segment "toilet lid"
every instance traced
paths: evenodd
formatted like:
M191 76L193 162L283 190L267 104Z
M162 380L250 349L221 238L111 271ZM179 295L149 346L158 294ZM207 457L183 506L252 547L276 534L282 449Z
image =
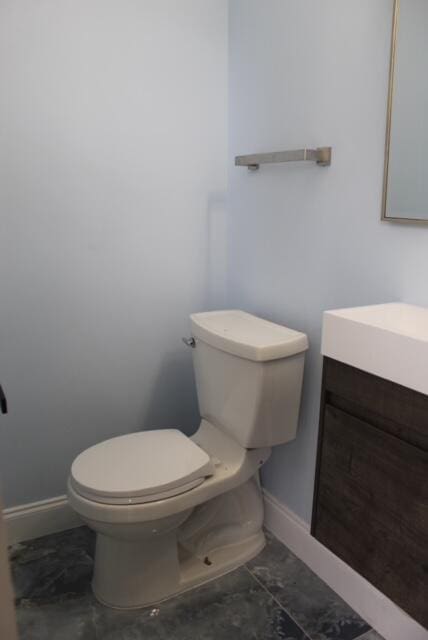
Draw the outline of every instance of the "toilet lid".
M163 429L129 434L113 438L95 445L80 454L72 464L71 473L72 484L78 493L93 500L115 504L125 504L147 502L177 495L196 486L213 473L213 466L209 456L190 439L176 429Z

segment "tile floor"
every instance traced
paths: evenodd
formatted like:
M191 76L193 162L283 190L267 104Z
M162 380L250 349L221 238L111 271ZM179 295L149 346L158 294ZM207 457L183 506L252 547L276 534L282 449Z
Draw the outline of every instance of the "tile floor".
M266 548L258 557L243 567L215 581L163 603L158 607L129 612L122 612L102 607L92 596L90 586L93 560L94 538L89 530L83 527L17 545L11 548L11 561L17 601L17 614L21 640L245 640L375 640L383 640L362 619L282 544L269 534Z

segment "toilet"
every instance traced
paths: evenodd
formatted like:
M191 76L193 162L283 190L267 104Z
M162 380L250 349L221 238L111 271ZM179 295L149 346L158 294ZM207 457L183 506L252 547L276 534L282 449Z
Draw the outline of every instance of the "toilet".
M129 609L152 605L231 571L257 555L265 544L263 529L263 502L258 477L259 470L269 457L272 447L291 441L296 435L302 386L305 352L308 347L307 335L238 310L198 313L191 315L191 338L185 341L192 349L201 423L193 437L187 437L177 429L149 430L116 437L95 445L80 454L73 462L68 482L68 499L71 506L97 535L94 573L92 585L96 598L109 607Z

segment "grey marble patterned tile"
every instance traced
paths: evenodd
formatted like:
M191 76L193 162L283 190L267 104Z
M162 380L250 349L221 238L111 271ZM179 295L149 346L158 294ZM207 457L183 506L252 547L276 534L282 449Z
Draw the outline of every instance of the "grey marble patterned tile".
M17 621L20 640L97 640L95 625L94 621L96 605L91 594L87 596L64 600L58 600L53 603L43 603L33 604L23 601L17 608Z
M245 569L241 568L234 572L199 588L160 604L157 608L134 612L119 612L99 607L96 616L96 638L107 640L136 640L140 638L146 640L227 640L308 640L304 633L274 601L266 591L257 584Z
M45 603L51 603L55 601L83 595L90 591L90 581L92 574L95 537L93 533L86 526L26 542L10 547L10 557L17 605L25 600L28 604Z
M249 569L305 631L312 640L354 640L369 630L370 626L355 613L347 604L281 543L268 533L267 538L267 546L260 555L247 565Z
M82 528L61 534L50 536L14 547L11 553L13 572L17 594L17 616L21 640L171 640L236 640L308 640L304 633L261 585L251 576L246 567L152 608L126 612L106 608L96 602L90 591L93 551L93 536L87 529Z

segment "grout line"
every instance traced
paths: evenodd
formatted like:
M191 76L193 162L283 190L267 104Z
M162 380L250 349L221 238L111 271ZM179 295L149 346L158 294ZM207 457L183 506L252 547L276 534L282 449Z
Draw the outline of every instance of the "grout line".
M361 635L354 639L355 640L363 640L367 637L369 633L373 632L377 633L376 630L371 627L370 629L366 631ZM383 640L379 634L376 634L379 636L379 640Z
M256 575L255 576L245 563L245 568L248 572L254 579L271 597L274 601L290 618L303 632L308 639L308 640L312 640L311 636L308 631L306 631L281 603L269 590L261 581ZM372 631L375 631L371 626L369 630L364 631L361 635L354 638L354 640L364 640L365 636Z
M311 640L310 637L306 631L297 621L285 608L281 603L269 590L259 579L258 577L253 574L246 564L244 566L247 571L254 580L262 587L264 591L268 593L273 600L287 615L296 625L304 634L307 639Z

